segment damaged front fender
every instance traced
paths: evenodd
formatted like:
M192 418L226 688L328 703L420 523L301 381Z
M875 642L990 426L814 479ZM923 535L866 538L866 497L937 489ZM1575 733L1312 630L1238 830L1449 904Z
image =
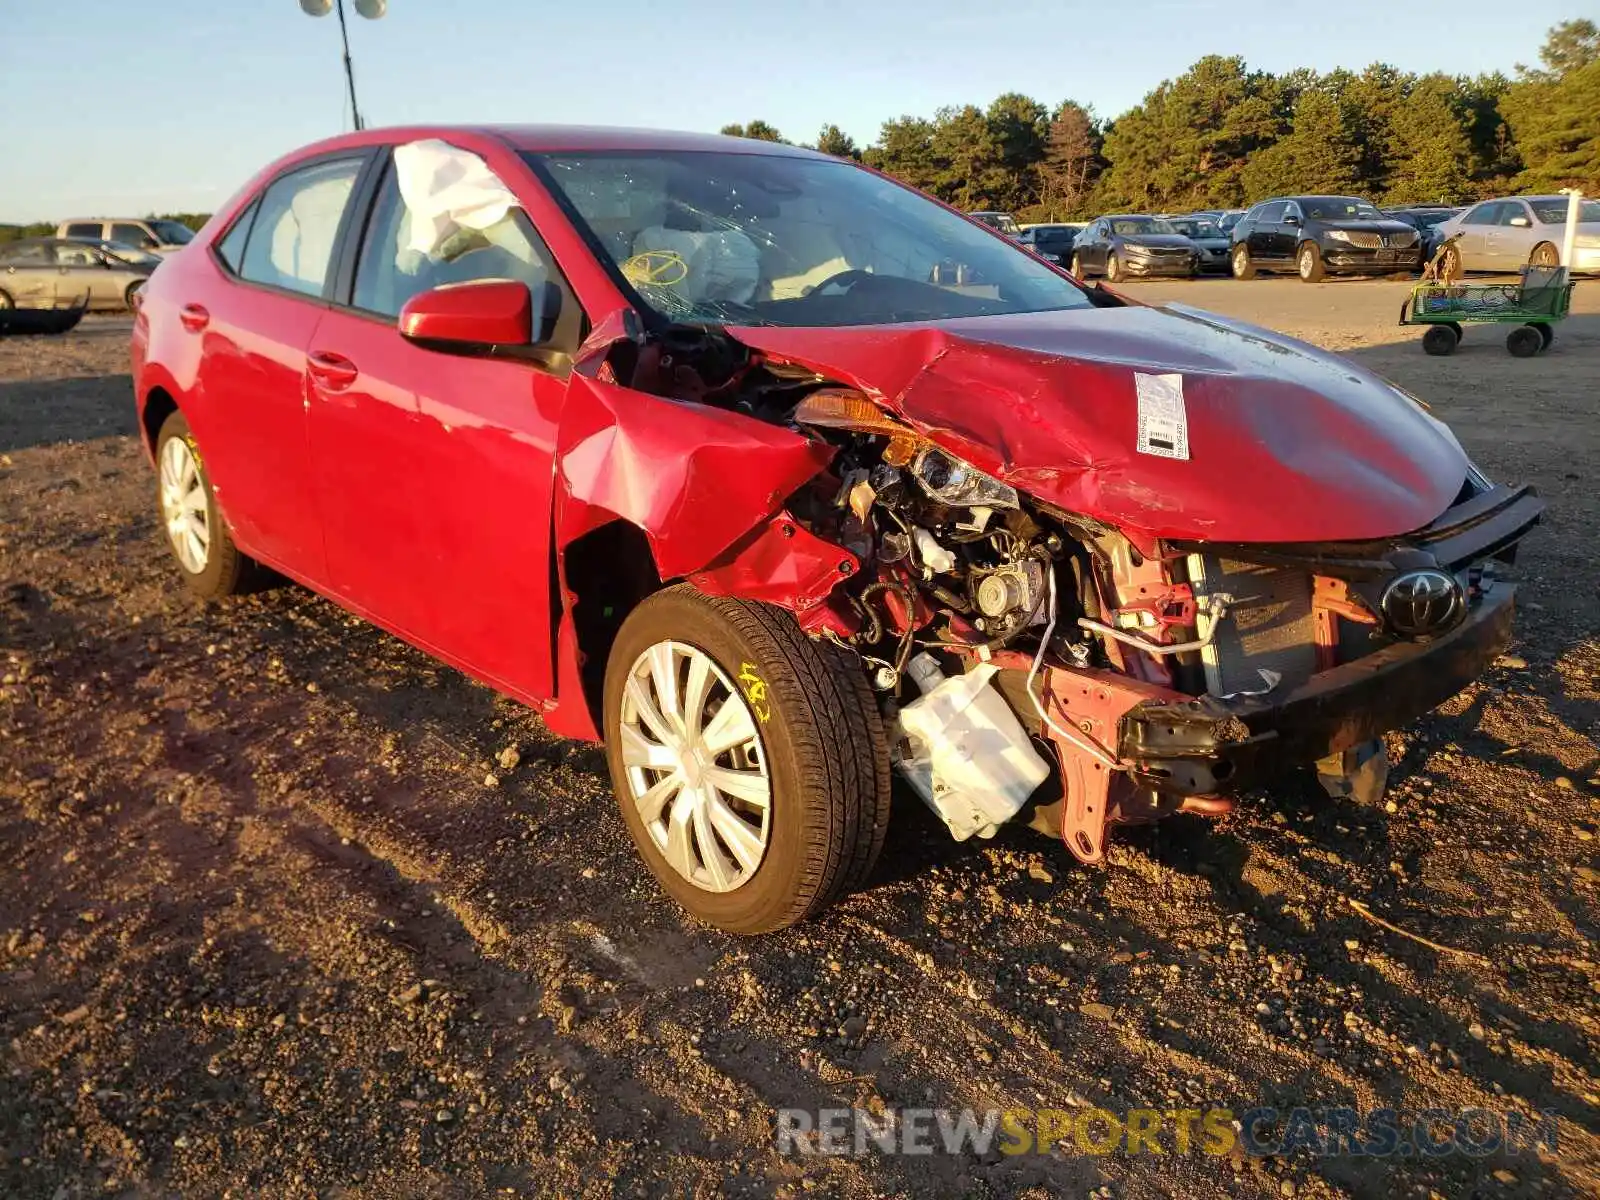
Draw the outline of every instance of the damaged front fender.
M792 493L828 466L835 451L826 444L734 412L655 396L574 372L562 417L557 446L556 545L563 548L590 530L620 518L646 534L661 579L679 578L705 568L775 513Z

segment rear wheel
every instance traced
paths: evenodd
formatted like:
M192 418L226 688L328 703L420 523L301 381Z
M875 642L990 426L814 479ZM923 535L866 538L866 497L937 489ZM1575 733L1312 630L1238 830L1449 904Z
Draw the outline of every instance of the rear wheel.
M890 793L887 740L861 664L840 648L807 638L790 614L771 605L706 596L686 584L650 595L626 619L609 656L605 685L604 718L608 765L624 821L642 857L665 891L699 920L734 933L758 933L780 929L817 914L864 879L881 849L888 822Z
M1543 347L1544 342L1537 328L1531 325L1522 325L1511 330L1506 339L1507 350L1514 356L1524 358L1535 356Z
M1454 353L1459 341L1458 337L1447 325L1431 325L1423 335L1422 344L1426 353L1432 356L1447 356Z
M1242 280L1254 279L1256 273L1256 269L1251 258L1247 245L1241 243L1233 247L1230 263L1233 277Z
M1559 253L1555 245L1548 242L1544 242L1535 247L1530 256L1530 265L1541 267L1555 267L1559 265Z
M1105 275L1108 282L1117 283L1123 278L1123 270L1119 255L1114 252L1107 259Z
M1321 282L1325 276L1325 270L1320 250L1314 242L1303 242L1297 254L1297 268L1300 278L1305 282L1312 283Z
M236 547L218 508L199 449L181 412L173 412L166 418L158 434L156 450L159 509L169 545L187 585L203 597L217 598L248 590L261 578L262 569Z

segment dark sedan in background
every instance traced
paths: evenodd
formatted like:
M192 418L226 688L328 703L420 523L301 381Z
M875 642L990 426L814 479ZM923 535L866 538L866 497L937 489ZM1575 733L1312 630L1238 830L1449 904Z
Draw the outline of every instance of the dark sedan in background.
M0 309L19 308L86 307L95 310L131 308L135 296L161 260L134 249L96 239L58 238L33 238L0 245Z
M1035 224L1022 229L1019 239L1020 243L1045 260L1059 264L1069 263L1077 237L1084 227L1081 223L1057 223L1053 224Z
M1198 267L1201 272L1227 274L1230 270L1230 258L1231 240L1227 232L1220 228L1215 218L1206 214L1192 214L1168 218L1167 223L1194 243L1199 251Z
M1417 230L1421 239L1422 259L1425 264L1445 239L1438 229L1443 222L1463 211L1460 207L1418 205L1420 206L1392 207L1382 210L1385 215L1407 223Z
M1113 284L1128 276L1192 276L1198 272L1200 252L1196 244L1166 221L1152 215L1126 214L1098 217L1078 236L1071 259L1071 272L1082 279L1091 273L1102 273Z
M1266 200L1250 208L1232 231L1231 266L1234 277L1248 280L1259 271L1295 271L1304 282L1319 282L1328 274L1381 274L1418 271L1423 258L1420 234L1412 225L1385 215L1365 199L1339 196L1294 196Z

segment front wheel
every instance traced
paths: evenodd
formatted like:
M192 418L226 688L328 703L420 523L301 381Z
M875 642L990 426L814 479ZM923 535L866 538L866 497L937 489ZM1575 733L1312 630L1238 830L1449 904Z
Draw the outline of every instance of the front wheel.
M1247 245L1240 243L1234 247L1230 258L1232 274L1235 279L1244 280L1254 279L1256 273L1256 269L1249 252Z
M136 303L136 299L144 285L143 281L136 281L128 286L124 295L124 306L130 310L134 310Z
M1306 242L1301 245L1297 257L1297 267L1299 276L1304 282L1313 283L1321 282L1325 276L1325 270L1320 250L1315 243Z
M181 411L168 415L158 434L156 450L159 509L168 544L189 587L205 598L218 598L248 590L258 582L263 569L237 548L220 512L197 444Z
M604 697L604 727L609 771L626 826L646 864L667 893L699 920L730 932L752 934L784 928L818 913L863 881L881 850L889 816L890 779L886 736L861 664L841 648L806 637L790 614L770 605L705 595L688 585L678 585L649 596L626 619L608 658Z
M1075 278L1080 280L1084 280L1084 273L1081 258L1078 254L1074 253L1071 258L1069 270L1071 275Z
M1555 245L1548 242L1544 242L1535 247L1530 257L1530 266L1552 268L1559 265L1559 253Z
M1116 253L1112 253L1107 259L1106 270L1106 277L1107 281L1114 284L1120 282L1123 277L1123 270L1120 258Z

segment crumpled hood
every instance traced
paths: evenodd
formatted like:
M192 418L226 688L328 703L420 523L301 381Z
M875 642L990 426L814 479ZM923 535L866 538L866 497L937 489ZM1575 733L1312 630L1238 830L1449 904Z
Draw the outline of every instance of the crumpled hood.
M1150 538L1245 542L1307 542L1375 539L1409 532L1431 522L1455 499L1467 475L1467 458L1448 429L1376 376L1352 363L1281 335L1183 306L1160 308L1132 305L906 325L841 328L740 327L729 332L752 348L858 388L930 439L1037 499ZM1187 461L1139 452L1137 374L1181 375L1189 454Z

